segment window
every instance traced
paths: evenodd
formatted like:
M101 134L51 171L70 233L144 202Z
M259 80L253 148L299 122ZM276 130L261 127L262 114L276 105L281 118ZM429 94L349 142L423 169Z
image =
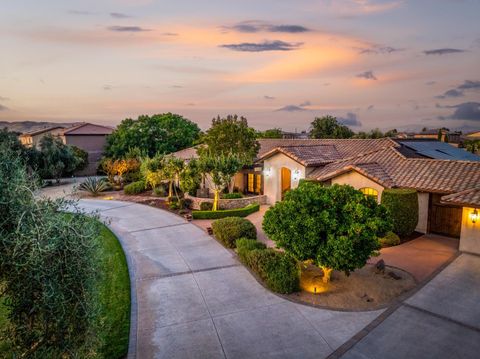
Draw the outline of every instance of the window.
M364 187L366 188L361 188L360 190L365 196L369 196L374 197L377 201L378 197L378 191L372 188Z
M259 194L261 193L261 189L262 175L258 174L250 173L248 173L247 184L247 192L252 193Z

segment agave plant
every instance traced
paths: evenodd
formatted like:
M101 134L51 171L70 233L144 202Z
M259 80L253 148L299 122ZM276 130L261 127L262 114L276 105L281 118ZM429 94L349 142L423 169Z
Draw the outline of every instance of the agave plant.
M107 182L104 178L93 177L89 177L84 180L79 186L80 190L88 192L91 195L95 197L99 195L102 192L108 189L109 187L108 183Z

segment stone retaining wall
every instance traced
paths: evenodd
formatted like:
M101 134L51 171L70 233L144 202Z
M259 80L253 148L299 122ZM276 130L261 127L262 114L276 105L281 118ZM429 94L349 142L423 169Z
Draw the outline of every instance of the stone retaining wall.
M236 199L219 199L219 205L220 209L234 209L246 207L247 205L257 203L261 205L266 204L267 198L265 195L261 195L257 196L253 196ZM213 204L213 198L205 198L195 197L185 194L185 198L192 200L191 209L200 210L200 204L203 202L209 202Z

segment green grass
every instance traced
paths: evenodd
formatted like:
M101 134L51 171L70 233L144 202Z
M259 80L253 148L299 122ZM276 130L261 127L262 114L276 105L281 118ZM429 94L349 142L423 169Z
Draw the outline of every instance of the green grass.
M130 283L127 264L125 256L120 244L115 236L106 226L102 225L101 232L99 238L99 273L101 273L95 287L97 288L95 295L99 310L95 322L95 327L99 328L96 334L101 347L97 350L99 358L108 358L117 359L126 356L128 348L130 321ZM3 305L3 300L0 299L0 329L5 327L8 322L8 308ZM12 357L8 354L11 352L8 341L0 339L0 358Z

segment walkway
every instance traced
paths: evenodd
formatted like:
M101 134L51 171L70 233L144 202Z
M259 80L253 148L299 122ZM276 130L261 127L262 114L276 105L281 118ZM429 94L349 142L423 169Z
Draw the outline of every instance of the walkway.
M414 276L419 283L427 279L436 271L455 256L458 251L459 240L457 239L431 234L427 234L418 238L397 246L385 248L381 249L381 256L371 258L370 262L375 263L382 258L386 264L405 270Z
M382 315L386 317L378 326L370 325L372 328L367 327L368 334L349 350L342 358L349 359L402 359L418 358L427 359L448 359L452 358L473 359L479 358L480 344L480 257L463 253L452 263L417 293L400 305L393 313L388 316L389 311ZM349 348L349 343L344 346Z
M199 228L168 212L142 205L116 201L80 200L80 206L88 212L97 210L118 236L126 252L131 272L133 297L132 306L132 325L129 358L306 358L321 358L329 355L383 312L340 312L318 309L289 302L265 290L236 259L232 254Z

